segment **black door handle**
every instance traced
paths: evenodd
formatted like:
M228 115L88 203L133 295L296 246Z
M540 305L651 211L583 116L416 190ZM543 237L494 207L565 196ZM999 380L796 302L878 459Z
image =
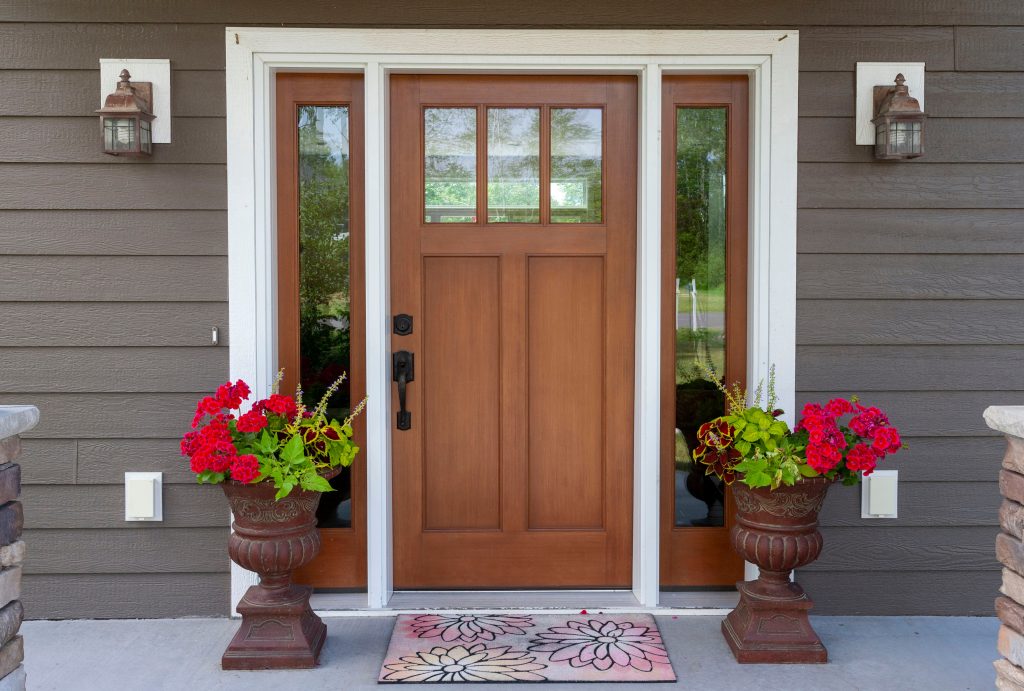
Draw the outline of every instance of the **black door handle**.
M399 411L397 415L397 428L402 431L411 429L411 413L406 410L406 403L407 383L414 381L414 354L404 350L392 353L393 379L398 384L399 406Z

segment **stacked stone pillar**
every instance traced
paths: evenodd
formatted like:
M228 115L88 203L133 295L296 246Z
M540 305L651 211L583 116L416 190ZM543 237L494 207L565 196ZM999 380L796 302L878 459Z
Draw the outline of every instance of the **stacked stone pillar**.
M39 419L39 411L33 406L0 406L0 691L23 691L26 686L26 674L22 663L24 658L24 643L19 631L24 615L23 607L20 600L22 567L26 545L21 539L23 523L23 511L20 499L21 478L20 467L15 461L21 449L20 435L34 427Z
M988 426L1005 434L1008 444L1000 472L999 484L1003 500L1000 510L1000 523L1002 531L996 538L996 555L1003 566L1001 594L995 601L996 612L1001 621L997 646L1002 658L994 663L997 672L996 687L1001 690L1024 690L1024 406L998 406L988 408L984 413Z

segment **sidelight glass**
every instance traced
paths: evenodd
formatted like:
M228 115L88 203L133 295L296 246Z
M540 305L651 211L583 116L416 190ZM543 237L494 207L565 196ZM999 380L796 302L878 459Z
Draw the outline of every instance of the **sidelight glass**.
M675 300L676 352L675 369L675 526L723 526L725 518L725 489L721 481L704 474L703 467L692 460L691 450L696 446L697 430L701 424L724 413L724 397L696 362L709 363L720 378L725 376L726 271L727 109L720 107L678 107L676 120L675 195L676 257Z
M305 405L315 406L331 382L342 373L350 371L351 305L350 280L350 170L349 111L346 106L298 105L298 171L300 266L299 306L300 310L300 379ZM351 472L345 468L331 483L337 491L323 494L318 512L319 527L351 527ZM350 407L350 388L347 380L329 402L329 416L344 418Z
M424 147L425 223L477 223L477 110L473 108L424 108Z
M552 108L550 112L551 122L551 174L550 193L551 199L551 223L601 223L602 217L603 110L599 108Z
M488 223L537 223L540 219L540 108L490 108L487 112L487 189Z

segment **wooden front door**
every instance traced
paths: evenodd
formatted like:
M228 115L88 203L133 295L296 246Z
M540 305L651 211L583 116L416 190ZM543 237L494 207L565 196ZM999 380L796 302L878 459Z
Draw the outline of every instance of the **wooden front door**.
M634 77L396 75L391 78L390 301L396 319L391 351L411 353L411 375L392 391L394 578L396 588L627 587L631 581L637 133L637 83Z

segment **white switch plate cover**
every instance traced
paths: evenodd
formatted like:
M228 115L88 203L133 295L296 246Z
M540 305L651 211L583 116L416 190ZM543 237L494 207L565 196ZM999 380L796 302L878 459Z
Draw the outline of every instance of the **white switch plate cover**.
M926 112L924 95L925 79L925 63L897 63L857 62L856 70L856 145L874 145L875 139L874 126L871 122L874 116L873 90L875 86L886 85L895 86L895 78L900 72L904 75L910 96L918 100L922 110Z
M861 495L862 493L862 518L897 518L898 506L898 470L876 470L870 475L862 478ZM876 481L880 481L880 484L888 481L894 483L894 490L893 513L889 514L875 514L870 512L872 486Z
M125 472L125 521L163 521L162 508L162 472ZM153 482L153 517L139 517L131 515L129 512L128 488L130 480L149 480Z
M155 118L152 124L153 144L171 143L171 76L170 61L166 59L100 59L100 107L102 107L105 97L115 91L117 85L120 80L119 75L122 69L127 69L131 75L131 81L151 82L153 91L153 105Z

